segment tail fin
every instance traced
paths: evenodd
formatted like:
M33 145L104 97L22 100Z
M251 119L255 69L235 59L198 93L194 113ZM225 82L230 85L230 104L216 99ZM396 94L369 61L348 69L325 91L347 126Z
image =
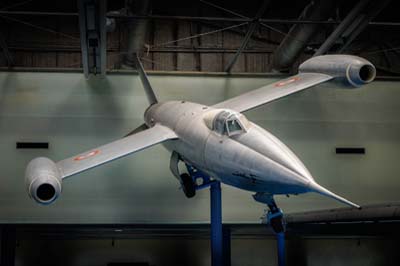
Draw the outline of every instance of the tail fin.
M150 104L150 105L154 104L158 102L155 94L152 88L144 69L142 64L137 54L135 54L134 58L137 70L143 86L145 90L146 95Z
M362 208L358 205L330 191L325 188L314 182L310 182L309 185L310 189L311 189L316 192L326 196L330 197L343 203L356 208L360 209Z

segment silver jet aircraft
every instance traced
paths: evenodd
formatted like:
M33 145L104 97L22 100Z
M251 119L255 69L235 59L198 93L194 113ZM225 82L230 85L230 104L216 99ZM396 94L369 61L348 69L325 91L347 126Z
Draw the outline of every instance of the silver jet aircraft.
M29 195L40 204L50 204L60 195L64 179L121 157L126 156L160 143L172 152L170 166L171 171L179 180L187 197L194 197L196 184L193 173L200 173L223 183L242 189L255 192L254 199L267 204L273 213L278 211L272 196L279 194L297 194L311 192L316 192L357 208L359 206L317 184L308 170L293 152L277 138L266 130L248 120L242 113L259 106L330 80L338 81L347 88L357 88L372 81L375 77L376 71L374 66L366 60L355 56L343 55L327 55L311 58L300 65L298 74L211 106L185 101L159 102L137 57L138 72L150 104L144 114L145 123L124 138L58 162L42 157L32 160L26 168L26 184ZM186 164L189 173L181 173L178 166L180 162Z

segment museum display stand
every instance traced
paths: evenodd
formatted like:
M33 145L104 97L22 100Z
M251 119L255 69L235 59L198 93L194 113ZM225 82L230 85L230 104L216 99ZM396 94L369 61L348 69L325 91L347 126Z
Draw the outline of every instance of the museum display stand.
M224 227L222 221L222 201L221 182L212 179L203 173L192 167L187 165L187 168L195 186L195 190L199 190L209 188L210 190L210 212L211 234L210 238L211 240L211 266L231 266L230 255L230 231L228 227ZM285 224L283 218L283 212L277 206L272 196L265 194L256 195L254 199L268 205L269 209L267 215L268 223L272 228L275 233L277 242L277 246L278 266L285 266ZM198 185L196 181L201 178L201 183Z

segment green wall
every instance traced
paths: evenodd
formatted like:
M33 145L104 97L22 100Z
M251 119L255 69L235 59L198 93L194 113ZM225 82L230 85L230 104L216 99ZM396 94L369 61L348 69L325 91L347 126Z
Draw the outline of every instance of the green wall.
M143 91L137 75L113 74L104 79L85 80L81 73L56 73L0 72L0 145L2 154L0 160L0 223L133 223L140 222L163 223L207 222L209 218L209 191L201 191L194 199L186 199L168 168L170 154L160 145L132 156L121 159L66 180L63 185L63 193L57 202L49 206L40 206L27 197L24 182L24 169L29 160L37 156L48 156L56 161L119 138L143 122L142 115L147 105ZM397 82L377 81L359 90L336 89L332 84L321 85L246 113L247 117L272 132L288 145L303 161L318 182L335 192L361 205L396 201L400 201L400 164L398 160L400 156L400 89ZM177 76L164 74L149 77L161 100L184 99L211 105L224 99L277 80L269 77ZM251 193L223 186L224 222L257 222L266 207L253 201ZM279 204L286 212L304 211L344 206L332 200L315 194L276 198ZM50 150L15 150L16 141L49 141ZM362 146L366 148L366 155L336 155L333 149L337 146Z

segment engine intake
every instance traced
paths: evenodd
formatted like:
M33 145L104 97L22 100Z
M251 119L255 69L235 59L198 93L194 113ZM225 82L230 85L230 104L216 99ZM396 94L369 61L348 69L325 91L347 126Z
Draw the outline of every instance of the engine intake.
M61 193L62 189L62 179L58 169L55 163L51 160L47 158L43 157L39 157L34 159L28 164L25 175L26 185L28 192L29 196L37 202L41 204L49 204L56 200Z
M301 64L299 68L299 73L319 73L329 75L335 78L335 79L343 81L349 85L353 87L359 87L365 84L369 83L373 81L376 75L376 70L373 64L367 60L356 56L348 55L324 55L322 56L317 56L310 59Z

